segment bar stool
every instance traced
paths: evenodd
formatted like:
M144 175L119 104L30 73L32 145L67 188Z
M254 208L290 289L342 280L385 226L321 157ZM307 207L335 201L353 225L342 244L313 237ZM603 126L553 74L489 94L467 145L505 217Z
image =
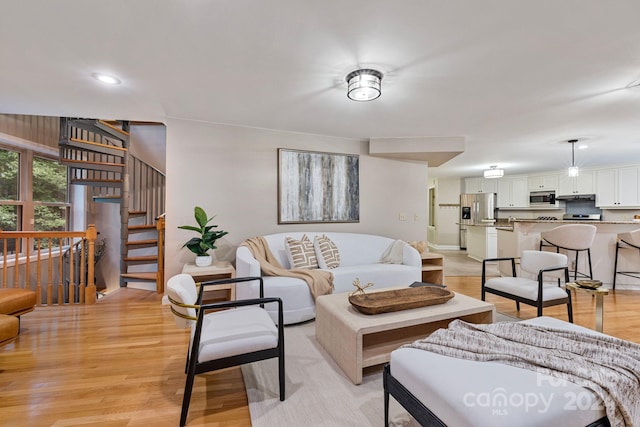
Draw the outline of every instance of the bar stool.
M640 250L640 229L638 229L630 232L620 233L617 236L616 249L614 265L613 285L613 289L615 290L616 278L618 274L632 277L636 278L640 278L640 272L636 271L617 271L618 257L618 253L619 249L627 249L635 248Z
M590 251L590 248L593 243L597 229L594 225L584 224L568 224L553 228L552 230L541 232L540 251L544 247L555 247L558 254L561 249L575 252L575 264L573 272L574 280L577 280L578 275L593 279L593 275ZM578 260L580 251L587 251L589 274L585 274L578 271Z

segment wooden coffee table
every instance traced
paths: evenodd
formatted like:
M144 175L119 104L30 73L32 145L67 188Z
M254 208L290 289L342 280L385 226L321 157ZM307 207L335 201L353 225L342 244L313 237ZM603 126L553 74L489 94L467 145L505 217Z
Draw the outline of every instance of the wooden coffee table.
M356 310L348 301L348 293L319 296L316 301L316 337L321 345L332 357L354 384L361 384L363 368L389 362L389 353L402 345L423 338L437 329L447 327L452 320L459 319L472 323L492 323L495 316L495 305L456 293L454 298L443 304L401 311L371 315L365 315Z

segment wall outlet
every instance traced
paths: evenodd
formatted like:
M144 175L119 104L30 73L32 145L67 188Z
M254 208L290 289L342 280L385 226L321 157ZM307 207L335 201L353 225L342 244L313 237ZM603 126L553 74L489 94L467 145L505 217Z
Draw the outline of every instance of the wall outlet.
M399 221L406 221L407 217L406 213L399 213Z
M414 221L419 221L419 219L420 219L418 214L416 213L414 213Z

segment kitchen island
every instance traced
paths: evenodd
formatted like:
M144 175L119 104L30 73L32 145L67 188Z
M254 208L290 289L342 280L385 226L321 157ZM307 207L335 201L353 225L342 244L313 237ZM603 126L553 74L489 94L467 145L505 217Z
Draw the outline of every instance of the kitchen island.
M597 230L591 250L591 256L594 279L602 281L606 286L611 287L613 279L616 240L619 233L632 231L640 228L640 222L632 221L591 221L569 220L524 220L516 219L509 224L513 226L512 232L508 227L498 227L497 234L498 245L497 257L508 257L519 256L523 250L539 250L540 239L540 233L565 224L590 224L596 226ZM640 254L635 250L621 250L618 262L619 266L618 270L640 270ZM640 279L619 275L616 282L616 288L640 290ZM586 252L579 252L580 257L578 265L581 272L588 272L587 256ZM510 275L510 264L506 262L500 262L500 272L504 275ZM569 266L575 261L575 252L570 252L569 257Z
M467 225L467 255L471 258L480 262L484 259L489 258L494 258L498 256L497 249L498 246L496 224L488 223L486 224L471 224Z

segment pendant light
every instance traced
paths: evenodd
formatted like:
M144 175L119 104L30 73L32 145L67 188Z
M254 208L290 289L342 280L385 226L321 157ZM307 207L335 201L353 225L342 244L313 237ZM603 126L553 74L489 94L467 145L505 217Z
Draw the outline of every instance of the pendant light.
M575 143L579 142L578 141L577 139L571 139L573 140L568 140L572 147L572 154L571 165L568 169L568 176L571 177L578 177L579 175L579 169L575 164Z

